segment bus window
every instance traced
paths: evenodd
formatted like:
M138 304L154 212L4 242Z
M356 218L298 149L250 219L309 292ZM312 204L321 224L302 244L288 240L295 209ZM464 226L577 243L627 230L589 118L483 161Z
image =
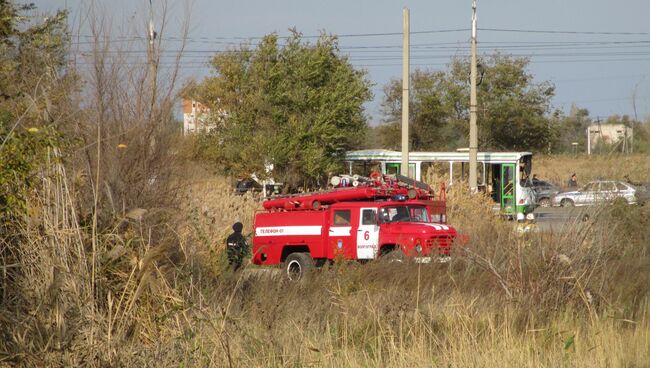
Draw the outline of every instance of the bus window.
M392 175L399 174L400 172L400 166L402 165L395 163L387 163L386 166L386 174L388 175Z
M386 174L388 175L392 175L401 174L401 164L397 163L387 163L386 166ZM415 179L416 168L416 164L415 163L411 163L409 164L408 177L414 179Z
M530 175L532 171L532 155L528 155L521 158L523 164L522 167L524 176L526 177L530 176Z
M433 187L437 187L441 183L449 183L449 164L446 162L423 162L421 165L421 178L423 182L427 183Z
M466 181L468 180L469 169L469 165L468 163L460 162L454 162L452 163L453 167L452 169L453 171L453 182Z
M381 166L379 163L368 161L351 161L347 163L352 165L352 170L349 170L349 165L346 169L350 175L354 174L358 174L362 176L367 176L374 171L381 172Z
M514 188L514 178L512 166L506 164L503 168L503 182L504 186L503 193L505 195L512 195Z

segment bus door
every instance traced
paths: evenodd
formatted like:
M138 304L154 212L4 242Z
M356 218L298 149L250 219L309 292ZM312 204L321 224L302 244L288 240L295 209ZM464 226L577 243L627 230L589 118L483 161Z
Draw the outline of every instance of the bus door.
M515 209L516 200L515 195L515 186L516 182L515 177L516 164L501 164L501 181L500 185L501 189L501 207L505 212L507 214L513 214L516 212Z
M501 205L501 164L490 164L489 167L490 182L491 184L489 190L491 196L494 202L498 204L500 209Z

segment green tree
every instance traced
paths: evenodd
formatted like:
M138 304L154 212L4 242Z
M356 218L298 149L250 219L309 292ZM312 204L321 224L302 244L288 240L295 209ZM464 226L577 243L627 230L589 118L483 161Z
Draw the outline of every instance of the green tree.
M2 212L3 234L8 233L12 218L24 209L25 197L38 178L35 174L44 161L44 155L48 147L61 145L59 132L60 117L68 113L69 92L75 85L75 76L65 69L66 51L69 39L67 28L67 13L62 11L44 19L35 20L28 13L34 9L33 5L17 5L11 1L0 0L0 214Z
M650 118L646 118L645 122L634 122L633 126L634 132L633 131L634 137L633 146L634 152L639 153L650 153Z
M554 93L554 88L549 82L534 83L533 77L526 69L528 65L528 59L510 57L496 54L485 58L481 65L483 76L477 92L478 106L479 145L481 149L495 149L540 150L546 148L554 137L552 127L546 115L549 111L551 99ZM410 100L411 126L410 141L414 150L448 150L467 146L469 111L469 65L465 60L454 59L445 71L426 71L416 70L411 76L412 91ZM383 110L387 124L396 124L401 113L401 80L393 80L386 86ZM393 141L392 147L399 146L398 137L388 137L387 141Z
M574 104L573 103L567 116L558 116L557 123L557 130L558 138L554 147L554 152L572 153L574 149L572 143L577 142L580 151L586 151L587 142L586 141L586 130L592 122L592 120L589 116L589 111Z
M220 53L211 60L216 75L205 80L189 93L212 108L210 120L214 128L210 135L202 139L204 145L211 145L217 163L228 173L236 175L248 175L253 172L263 176L266 163L273 163L273 176L293 186L303 185L312 186L322 185L329 174L342 170L341 159L345 151L353 147L363 138L367 125L362 106L371 96L370 85L363 71L353 69L346 56L341 56L335 37L323 35L313 44L303 41L296 31L281 46L277 35L268 35L254 48L244 45L229 52Z

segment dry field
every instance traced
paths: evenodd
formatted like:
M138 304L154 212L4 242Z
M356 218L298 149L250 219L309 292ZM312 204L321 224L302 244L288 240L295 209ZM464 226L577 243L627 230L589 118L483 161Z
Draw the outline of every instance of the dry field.
M233 222L242 221L249 233L254 212L260 203L253 195L236 196L228 181L197 169L183 176L181 205L166 220L167 236L154 238L146 220L125 220L111 232L92 237L74 221L73 198L61 182L52 182L46 192L37 194L31 206L41 206L43 215L27 223L19 265L2 264L2 271L16 266L22 270L18 279L3 279L3 293L16 294L17 312L0 311L1 334L0 363L28 366L285 367L646 367L650 366L650 208L638 206L602 208L589 224L564 233L516 234L512 224L492 216L488 200L455 190L450 193L450 222L471 238L466 247L456 249L450 264L340 263L317 272L304 282L292 283L252 266L235 275L226 270L222 244ZM599 176L648 180L648 165L643 156L632 156L623 164L611 158L537 157L534 170L540 177L561 180L574 170L582 182Z
M544 156L538 155L534 156L533 170L540 178L549 180L561 185L565 185L572 173L576 173L580 185L585 184L589 181L600 179L625 180L626 175L633 181L650 182L650 157L641 154L625 155L617 154L615 155L595 155L589 156L585 155L573 156Z

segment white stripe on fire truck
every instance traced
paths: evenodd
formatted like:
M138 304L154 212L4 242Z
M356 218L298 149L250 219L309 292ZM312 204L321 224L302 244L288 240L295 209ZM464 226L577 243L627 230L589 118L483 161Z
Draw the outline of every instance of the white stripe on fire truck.
M446 225L441 224L437 224L429 223L430 224L426 224L426 225L434 227L437 230L449 230L449 227Z
M336 226L332 227L330 227L329 231L329 235L332 236L350 236L351 234L351 227L349 226L344 226L342 227Z
M292 235L321 235L322 226L281 226L279 227L259 227L255 229L255 235L260 237L265 236Z

